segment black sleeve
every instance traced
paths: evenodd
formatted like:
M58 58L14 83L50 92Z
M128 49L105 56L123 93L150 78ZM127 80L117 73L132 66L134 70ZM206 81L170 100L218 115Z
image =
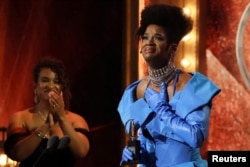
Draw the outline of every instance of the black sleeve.
M9 156L13 146L20 140L24 138L30 134L27 133L18 133L10 135L4 143L4 152Z
M86 136L88 139L91 146L92 140L91 139L90 132L87 130L83 128L75 128L75 131L79 132Z

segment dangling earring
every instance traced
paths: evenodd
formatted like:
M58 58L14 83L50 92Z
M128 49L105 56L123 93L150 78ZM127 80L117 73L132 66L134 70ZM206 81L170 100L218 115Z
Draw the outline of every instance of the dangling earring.
M34 91L34 103L37 104L39 102L36 91Z
M36 94L34 97L34 103L37 104L38 102Z

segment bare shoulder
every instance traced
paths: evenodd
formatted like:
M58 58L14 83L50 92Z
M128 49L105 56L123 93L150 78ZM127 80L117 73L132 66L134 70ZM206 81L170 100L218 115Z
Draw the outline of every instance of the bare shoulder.
M83 128L87 130L89 130L89 127L86 120L80 115L71 111L68 111L68 117L70 121L71 121L74 128Z
M13 113L10 118L10 122L15 122L19 120L19 121L26 120L29 116L30 118L30 108L27 108L27 109L19 111Z
M22 128L26 129L27 125L27 123L30 119L31 117L31 113L29 108L21 111L14 112L11 116L9 120L8 129L8 133L13 133L17 130L15 129L24 129Z

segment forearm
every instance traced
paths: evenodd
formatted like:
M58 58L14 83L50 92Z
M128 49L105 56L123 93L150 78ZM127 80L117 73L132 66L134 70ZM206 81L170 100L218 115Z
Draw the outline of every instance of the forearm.
M76 131L75 130L71 123L67 118L68 117L62 117L58 120L59 122L59 124L63 132L63 134L69 136L70 140L70 142L69 146L74 155L78 157L85 157L87 154L89 150L89 142L88 138L84 135Z
M170 113L167 117L165 114L165 118L163 115L160 119L161 119L161 127L163 124L167 125L166 127L166 131L170 131L172 135L174 135L173 134L177 136L181 139L186 143L187 143L192 147L199 147L203 144L204 140L204 137L202 131L206 129L201 129L203 125L202 125L197 122L196 121L193 125L186 121L187 120L182 119L176 115L172 113Z
M43 125L24 137L23 136L20 140L13 143L8 143L10 144L8 148L10 149L8 152L9 156L13 159L19 161L21 161L29 157L37 148L41 142L45 137L45 134L48 132L49 128L47 125ZM13 134L13 138L14 136L16 134ZM12 136L8 137L11 138ZM6 144L7 146L7 143ZM14 146L11 146L12 145Z
M202 145L204 140L207 136L208 130L208 123L210 110L211 109L207 106L199 110L197 110L188 115L186 119L183 119L174 113L170 111L166 111L159 114L146 126L152 136L165 136L165 138L169 137L175 139L188 143L190 146L194 147L198 147Z

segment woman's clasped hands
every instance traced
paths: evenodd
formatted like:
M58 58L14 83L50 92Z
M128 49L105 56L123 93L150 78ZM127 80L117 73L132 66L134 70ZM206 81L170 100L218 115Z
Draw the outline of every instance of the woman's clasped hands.
M49 120L52 121L53 119L54 123L60 120L60 119L65 117L66 115L64 108L64 104L62 91L57 90L55 89L54 91L54 89L50 91L48 95L49 95L49 101L50 107Z

